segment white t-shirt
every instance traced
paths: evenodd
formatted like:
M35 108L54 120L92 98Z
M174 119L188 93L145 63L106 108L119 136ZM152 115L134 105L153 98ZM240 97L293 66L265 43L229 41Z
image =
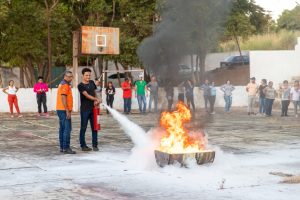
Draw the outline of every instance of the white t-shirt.
M11 87L12 86L9 86L7 92L8 94L12 95L16 95L17 90L15 86Z
M291 87L291 92L290 92L292 96L292 100L295 101L300 101L300 90L295 90L294 86L292 89Z

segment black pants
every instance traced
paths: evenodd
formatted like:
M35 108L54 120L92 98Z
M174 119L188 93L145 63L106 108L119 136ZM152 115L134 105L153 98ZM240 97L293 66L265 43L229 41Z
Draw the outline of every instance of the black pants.
M112 108L113 108L114 95L107 95L106 100L108 106ZM108 114L108 109L107 112Z
M206 112L208 112L208 109L209 97L208 95L204 95L205 107Z
M190 110L190 105L192 105L193 111L195 111L195 107L194 98L193 94L192 96L188 95L186 95L187 100L187 104Z
M44 114L45 113L47 113L46 97L46 93L38 93L37 96L38 112L38 113L42 113L42 109L41 107L43 103Z
M274 99L270 99L266 98L266 103L265 101L266 105L265 103L266 109L266 114L267 116L271 116L272 114L272 110Z
M214 111L214 107L216 99L216 96L211 96L209 97L210 107L210 112L213 113Z
M289 100L282 100L282 116L287 116L288 114L288 109L290 102Z

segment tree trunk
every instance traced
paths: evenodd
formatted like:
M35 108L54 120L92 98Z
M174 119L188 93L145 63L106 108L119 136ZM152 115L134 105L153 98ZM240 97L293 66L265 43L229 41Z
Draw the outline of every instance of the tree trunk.
M20 87L23 88L25 87L24 76L24 69L22 65L20 68Z
M102 55L98 56L97 62L98 60L98 65L99 77L96 77L99 79L100 78L101 85L103 85L103 56Z
M242 53L239 41L237 36L234 32L234 38L236 42L239 52L240 56L242 56Z
M118 71L117 73L118 79L119 87L121 87L121 76L120 78L119 68L117 60L114 61L117 71Z
M205 78L205 64L206 54L200 54L199 59L200 57L200 83L203 83Z
M196 82L198 86L200 84L199 73L199 55L197 55L196 58Z
M3 88L3 84L2 75L2 68L0 66L0 88Z
M107 85L107 81L108 75L107 77L107 72L105 72L105 84L104 82L105 86L104 87L108 86ZM109 62L106 58L105 63L105 70L108 70L108 62Z
M190 56L191 56L191 75L193 83L195 84L195 80L196 82L195 77L194 62L194 57L192 53Z
M47 81L48 79L50 83L52 79L52 50L51 52L52 45L51 40L50 23L50 13L48 13L47 16L47 41L48 55L47 53L48 57L48 73L49 71L47 79Z

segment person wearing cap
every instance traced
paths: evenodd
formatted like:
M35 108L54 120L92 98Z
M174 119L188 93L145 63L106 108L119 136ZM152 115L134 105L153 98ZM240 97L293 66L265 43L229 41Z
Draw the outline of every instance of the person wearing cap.
M139 80L135 82L135 95L138 101L138 102L140 113L145 114L146 112L147 102L146 104L146 99L147 91L146 93L147 85L146 81L144 81L142 73L140 76L139 74Z
M248 94L248 107L247 112L248 110L248 115L254 114L254 108L257 92L258 94L258 85L256 83L256 79L257 78L253 77L250 80L250 84L249 82L247 86L246 87L246 91Z
M131 112L131 104L132 92L131 83L128 77L126 77L124 82L123 82L121 86L123 91L124 108L124 114L130 114Z

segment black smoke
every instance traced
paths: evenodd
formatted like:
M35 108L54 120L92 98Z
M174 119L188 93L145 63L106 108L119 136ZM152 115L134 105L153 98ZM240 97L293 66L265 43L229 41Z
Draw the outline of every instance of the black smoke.
M144 40L138 48L138 55L142 63L147 71L157 76L161 80L170 80L175 83L178 79L180 75L178 66L184 57L192 54L197 55L203 53L209 52L213 45L215 45L225 23L229 9L230 0L158 0L157 7L159 22L155 25L152 36Z

